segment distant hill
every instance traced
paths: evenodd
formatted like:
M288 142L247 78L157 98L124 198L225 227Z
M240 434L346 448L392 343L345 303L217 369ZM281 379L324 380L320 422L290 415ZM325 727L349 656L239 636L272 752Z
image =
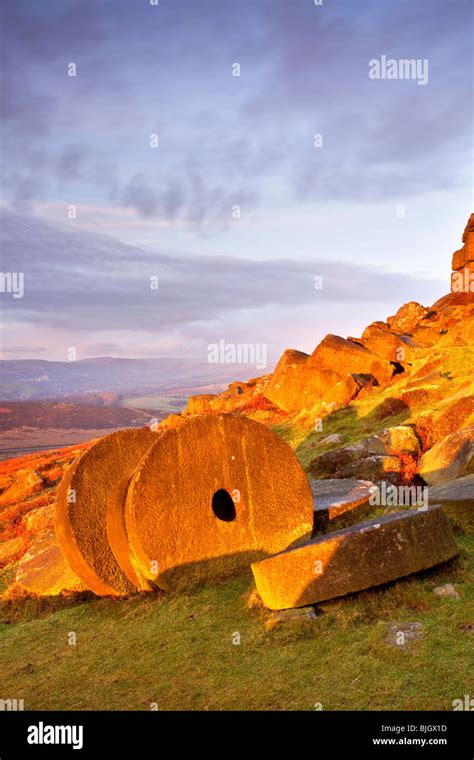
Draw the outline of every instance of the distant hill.
M61 403L44 401L36 402L22 401L16 402L2 401L0 405L0 430L1 434L0 459L46 448L61 447L88 441L118 429L134 427L143 427L149 423L152 414L135 409L106 406ZM155 413L157 419L163 416Z
M84 429L118 427L141 427L148 423L150 415L145 412L137 410L110 406L84 405L44 402L2 402L0 409L0 432L11 430L22 426L32 429L62 428L67 429L80 428Z
M129 359L106 357L99 357L69 362L38 360L0 360L0 399L11 400L33 400L62 398L91 392L130 395L149 395L178 389L191 391L199 387L215 387L220 389L237 375L243 380L251 378L257 373L255 366L213 364L194 358L178 358L168 357L153 359Z

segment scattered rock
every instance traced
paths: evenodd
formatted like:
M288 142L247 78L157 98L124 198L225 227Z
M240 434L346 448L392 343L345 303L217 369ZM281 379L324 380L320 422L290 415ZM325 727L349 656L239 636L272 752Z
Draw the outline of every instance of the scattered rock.
M0 542L0 568L5 566L14 560L21 556L25 543L23 536L19 536L6 541Z
M160 422L159 427L160 431L168 429L176 429L182 425L185 419L186 418L176 413L172 413L169 415Z
M464 531L468 533L474 533L474 475L470 475L448 482L429 487L429 498L432 503L441 504L454 524L458 526Z
M199 414L209 412L211 408L210 402L216 398L216 394L202 394L204 395L189 396L187 402L187 406L185 411L189 414Z
M54 513L54 505L51 504L44 507L37 508L32 510L26 514L22 521L23 526L27 532L38 533L53 527Z
M270 631L278 627L281 627L289 624L298 623L310 620L314 620L318 617L318 613L313 606L284 610L273 614L266 620L265 625L266 629Z
M447 436L429 450L422 456L419 470L422 477L430 486L455 480L457 478L474 473L474 426L470 426Z
M402 471L406 464L406 457L418 458L420 450L420 443L412 426L399 425L390 428L386 428L376 435L370 436L352 445L335 448L320 454L313 459L308 468L311 475L321 478L359 478L372 481L385 480L395 483L399 481ZM403 456L404 462L400 461Z
M41 491L44 486L43 478L33 469L18 470L15 474L15 479L5 489L0 496L0 507L9 504L24 500Z
M412 301L405 304L397 311L396 315L388 320L391 329L396 332L404 334L412 334L414 329L426 316L430 312L427 308L416 302Z
M438 587L433 588L433 593L438 596L446 596L458 599L462 598L454 586L454 585L448 583L441 586L436 586Z
M308 354L288 348L283 354L274 372L264 390L264 396L281 409L288 412L310 407L317 401L322 399L328 390L334 388L341 378L333 371L323 367L313 367L308 364Z
M84 591L86 587L69 567L65 561L57 542L54 530L51 528L38 536L28 551L21 560L18 566L16 577L16 583L23 589L31 593L42 595L56 595L64 591Z
M423 625L419 622L404 622L402 623L392 623L387 625L387 634L384 640L388 644L402 648L407 648L414 642L421 639L423 634Z
M351 479L355 478L367 480L374 482L382 479L394 483L398 482L402 468L401 460L397 457L371 453L364 441L350 446L336 448L318 455L311 461L308 467L308 472L316 478L342 478Z
M361 340L365 346L381 358L391 362L395 362L401 365L412 360L417 346L409 336L401 335L393 332L389 326L381 322L374 322L366 328L362 334Z
M377 379L379 385L384 386L389 382L393 374L393 369L389 362L381 360L378 356L364 346L350 339L346 339L329 333L320 343L308 359L308 366L329 369L334 372L340 377L344 377L350 373L371 374Z

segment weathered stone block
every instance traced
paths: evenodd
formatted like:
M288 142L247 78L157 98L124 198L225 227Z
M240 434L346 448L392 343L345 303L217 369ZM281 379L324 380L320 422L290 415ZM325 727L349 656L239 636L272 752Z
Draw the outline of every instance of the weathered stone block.
M454 557L458 552L449 519L440 506L436 506L423 510L412 510L368 521L313 540L302 546L284 551L276 555L251 564L258 592L266 606L274 610L304 606L383 584L431 567Z
M314 499L314 531L326 531L330 524L334 524L340 527L350 524L370 511L369 500L374 483L370 481L350 479L329 479L325 480L309 480Z

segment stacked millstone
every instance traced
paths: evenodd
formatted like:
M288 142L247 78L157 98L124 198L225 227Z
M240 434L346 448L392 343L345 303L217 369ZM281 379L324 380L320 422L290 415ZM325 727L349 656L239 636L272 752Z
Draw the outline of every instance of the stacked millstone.
M58 493L56 515L56 534L65 559L84 584L98 595L123 595L156 587L171 591L214 577L222 577L248 567L252 561L279 551L312 530L313 518L312 492L303 470L290 447L266 427L244 417L229 415L192 417L178 429L156 434L147 429L121 431L100 439L65 474Z
M155 433L148 429L118 431L99 440L66 472L58 492L55 525L58 542L68 566L86 587L99 595L123 595L155 589L174 591L252 568L258 592L269 609L280 609L307 605L391 581L445 561L458 554L450 521L441 507L420 508L343 528L317 537L316 533L347 523L349 511L358 517L366 512L372 483L352 480L347 494L336 481L310 483L291 448L268 428L241 415L221 414L193 416L178 428Z
M157 440L157 434L146 428L135 430L122 430L101 438L74 463L65 474L59 488L56 503L55 525L56 535L66 562L87 587L99 595L125 595L138 589L142 590L150 588L145 579L133 571L126 562L119 564L111 547L110 536L118 547L128 543L123 518L124 492L134 470L143 456Z
M451 291L454 293L474 293L474 214L471 214L463 234L462 239L463 244L462 248L456 251L453 256L452 265L453 272L451 276Z

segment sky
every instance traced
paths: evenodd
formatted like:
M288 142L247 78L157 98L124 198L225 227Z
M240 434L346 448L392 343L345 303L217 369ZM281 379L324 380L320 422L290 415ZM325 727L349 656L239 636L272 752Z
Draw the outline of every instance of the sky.
M472 208L473 75L472 69L473 4L466 0L216 0L89 0L3 0L1 40L2 90L0 233L2 273L24 273L23 297L15 297L6 284L0 294L2 312L1 357L67 360L70 347L76 348L78 358L184 356L206 357L209 344L220 342L265 344L274 361L287 346L311 352L326 333L358 336L369 322L386 318L409 299L429 305L449 290L450 261ZM419 77L370 78L370 61L413 59L426 66L426 82Z

